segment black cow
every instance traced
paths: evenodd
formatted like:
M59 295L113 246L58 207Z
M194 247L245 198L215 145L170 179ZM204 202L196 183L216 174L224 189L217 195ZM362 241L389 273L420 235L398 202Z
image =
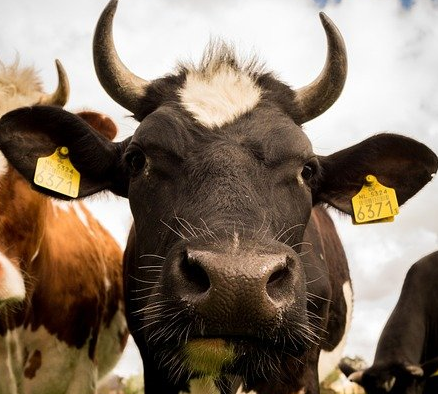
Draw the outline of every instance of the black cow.
M365 370L355 371L344 364L340 365L344 373L353 381L362 385L368 394L434 394L438 393L438 252L434 252L415 263L408 272L403 285L399 299L382 332L377 347L373 365Z
M27 179L32 180L37 157L50 155L59 146L68 146L71 160L82 176L79 198L106 190L129 198L134 221L125 254L125 290L129 326L142 355L145 377L145 393L152 394L256 392L262 394L318 393L318 356L338 354L343 345L350 317L352 297L347 261L333 224L322 205L327 204L352 215L351 198L359 191L367 174L374 174L382 184L396 189L400 205L428 183L437 169L438 159L426 146L411 139L391 134L376 135L352 147L325 157L315 155L301 125L323 113L336 101L345 83L347 63L344 43L338 30L323 13L321 18L328 40L328 53L325 67L316 80L307 86L293 90L253 61L244 64L238 61L232 50L223 44L211 45L199 66L181 64L175 73L150 82L132 74L121 62L112 43L112 21L118 1L112 0L104 11L98 23L94 40L95 67L102 85L115 100L133 113L140 124L132 137L118 143L108 142L74 115L55 108L39 107L25 108L5 115L0 122L0 149ZM42 192L65 198L40 188Z

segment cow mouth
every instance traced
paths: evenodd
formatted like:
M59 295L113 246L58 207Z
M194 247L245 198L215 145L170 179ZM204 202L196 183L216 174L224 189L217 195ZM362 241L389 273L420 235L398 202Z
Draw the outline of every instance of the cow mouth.
M310 339L302 328L307 326L307 322L298 320L296 314L283 316L270 324L258 325L253 324L245 325L241 321L237 325L226 322L211 321L197 313L187 304L175 299L168 301L158 315L154 314L146 323L147 328L143 330L143 341L154 356L155 362L167 374L168 378L176 384L205 376L216 378L220 376L237 376L247 383L270 376L277 381L285 379L277 375L286 361L288 365L303 365L302 355L313 345L315 338Z
M286 359L288 364L301 365L303 361L300 358L308 347L304 342L291 344L275 342L268 339L264 340L255 337L239 336L196 336L188 338L184 343L168 342L160 347L156 354L156 361L161 365L165 365L168 372L169 379L176 383L182 380L209 376L215 379L220 376L239 376L245 384L249 384L268 377L280 381L285 378L279 374Z

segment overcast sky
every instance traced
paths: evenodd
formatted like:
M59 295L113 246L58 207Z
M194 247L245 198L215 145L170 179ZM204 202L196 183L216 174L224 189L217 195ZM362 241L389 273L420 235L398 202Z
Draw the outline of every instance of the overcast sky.
M329 2L324 10L338 26L346 42L349 60L349 72L346 85L340 99L330 110L305 126L317 154L326 155L356 143L380 131L394 131L420 140L438 153L438 5L425 0L419 1L408 11L396 0L349 0L341 3ZM323 66L326 50L325 36L318 17L319 8L312 0L120 0L115 19L115 41L121 58L132 71L146 79L152 79L172 71L178 59L199 59L205 45L211 37L222 37L231 42L244 54L256 53L284 81L298 88L313 80ZM438 248L438 181L434 180L404 206L394 223L353 227L349 218L343 217L332 211L349 259L355 294L353 325L349 335L346 355L361 355L371 363L378 336L398 297L405 274L412 263ZM71 98L67 106L70 111L91 108L110 114L118 123L120 128L119 138L123 139L135 130L136 123L128 117L129 113L111 100L99 85L92 64L91 45L94 26L107 0L80 0L70 1L48 0L0 0L0 60L10 64L19 53L22 65L33 65L38 69L48 92L56 86L54 59L59 57L68 72L71 85ZM94 199L89 204L98 217L107 225L120 243L124 244L130 223L129 208L126 201L106 196ZM139 371L138 361L131 347L117 371L126 375L128 370Z

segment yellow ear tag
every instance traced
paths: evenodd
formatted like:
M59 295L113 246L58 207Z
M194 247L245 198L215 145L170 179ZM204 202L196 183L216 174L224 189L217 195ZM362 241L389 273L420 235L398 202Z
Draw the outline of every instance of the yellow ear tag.
M352 198L352 204L354 213L353 224L391 222L394 220L394 216L399 213L399 208L395 191L393 188L386 187L379 183L376 177L372 175L367 175L363 186L359 193Z
M438 376L438 370L436 371L432 374L428 377L434 377Z
M73 166L69 159L68 154L69 152L67 147L58 147L55 152L51 156L39 158L37 161L37 165L35 170L34 181L35 184L45 188L74 198L78 196L80 180L80 174Z

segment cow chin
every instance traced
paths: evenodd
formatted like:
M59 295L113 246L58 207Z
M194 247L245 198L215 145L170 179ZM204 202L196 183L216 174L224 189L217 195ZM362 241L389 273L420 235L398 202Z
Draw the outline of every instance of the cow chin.
M256 336L205 336L191 335L184 339L168 337L164 343L154 343L156 362L160 365L165 366L169 379L175 383L194 378L210 377L216 380L223 376L238 376L246 383L255 382L262 378L271 377L279 381L285 378L279 375L280 367L286 361L291 367L298 366L302 363L301 358L311 344L310 338L305 338L305 334L301 337L295 330L294 339L279 329L275 332L263 333L261 329ZM163 330L167 331L163 325Z
M232 364L236 357L236 353L234 349L233 343L228 342L221 338L201 338L188 341L183 347L182 351L184 354L184 363L187 369L195 374L207 375L210 376L215 377L220 375L224 369Z

